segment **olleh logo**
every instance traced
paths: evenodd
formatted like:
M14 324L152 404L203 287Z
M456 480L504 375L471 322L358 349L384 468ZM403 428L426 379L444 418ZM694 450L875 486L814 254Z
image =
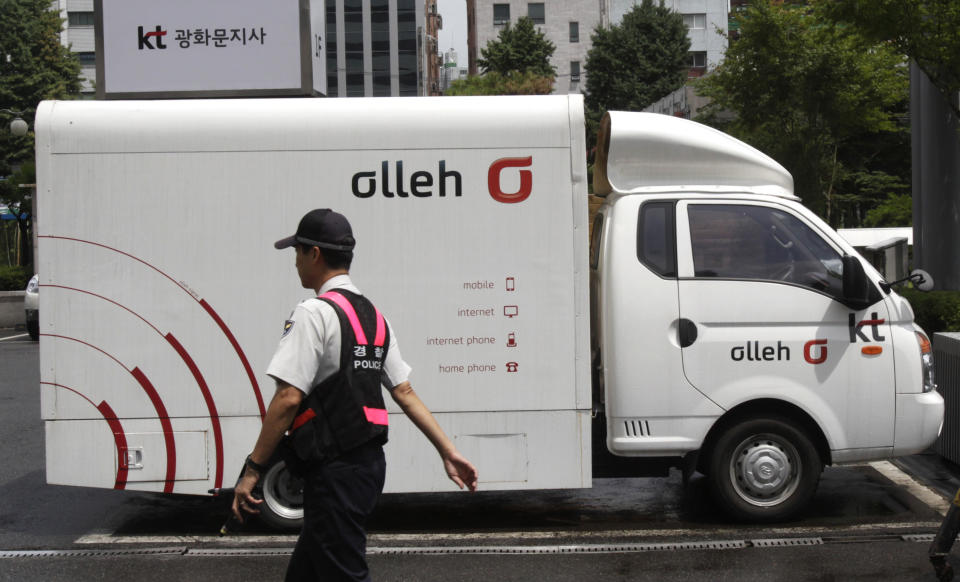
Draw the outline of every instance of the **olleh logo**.
M163 37L167 35L167 31L163 30L158 24L153 32L144 33L144 26L138 26L138 38L139 50L146 48L150 50L157 49L165 49L167 48L163 41ZM151 44L151 38L155 39L156 47Z
M519 169L520 183L518 191L511 193L506 193L502 191L500 175L507 168L525 168L532 165L532 156L522 158L501 158L492 163L488 171L488 189L491 196L494 200L504 203L519 203L528 198L532 191L532 171Z

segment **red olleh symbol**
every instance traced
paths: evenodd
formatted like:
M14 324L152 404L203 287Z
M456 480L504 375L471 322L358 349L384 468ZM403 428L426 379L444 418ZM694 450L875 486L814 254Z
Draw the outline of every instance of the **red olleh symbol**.
M807 362L814 365L822 363L826 361L828 353L827 344L829 340L811 340L805 343L804 348L804 357ZM813 356L814 348L819 346L817 356Z
M505 168L524 168L532 165L532 156L521 158L501 158L492 163L488 172L488 190L493 199L503 203L519 203L528 198L532 191L532 171L519 169L520 181L519 191L511 193L504 193L501 186L501 174Z

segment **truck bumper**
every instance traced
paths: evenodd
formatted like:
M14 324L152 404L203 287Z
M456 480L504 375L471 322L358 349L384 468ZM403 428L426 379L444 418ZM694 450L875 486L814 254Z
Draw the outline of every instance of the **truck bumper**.
M932 444L940 434L943 425L944 409L944 400L938 392L934 391L926 393L897 394L896 407L895 441L893 455L896 456L912 454L922 451Z

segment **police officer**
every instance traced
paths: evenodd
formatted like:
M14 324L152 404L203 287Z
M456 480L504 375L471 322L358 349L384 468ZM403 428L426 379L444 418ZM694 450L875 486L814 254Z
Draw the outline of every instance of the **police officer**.
M267 411L253 452L247 458L244 472L236 487L232 511L242 522L244 513L257 513L262 502L250 495L288 430L284 445L293 456L285 457L304 477L304 524L286 574L286 580L370 580L365 557L366 543L365 522L384 486L385 464L382 446L386 441L387 419L380 383L388 388L393 399L438 450L449 478L462 489L477 490L478 470L459 453L407 381L411 368L404 362L388 322L352 283L348 273L355 243L347 218L326 208L308 211L299 223L296 234L275 243L276 249L295 247L297 269L303 288L314 289L319 297L300 303L284 326L283 336L266 372L276 381L276 390Z

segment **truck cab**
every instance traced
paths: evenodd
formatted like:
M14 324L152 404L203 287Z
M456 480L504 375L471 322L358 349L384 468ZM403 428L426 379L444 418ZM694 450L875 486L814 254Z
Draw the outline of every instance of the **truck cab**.
M932 443L942 426L943 402L932 381L929 339L914 322L911 308L854 249L794 196L792 176L774 160L725 134L699 124L663 115L611 112L602 120L593 190L606 199L594 218L590 254L592 354L601 389L594 391L605 416L607 447L612 454L630 457L681 457L708 476L718 503L735 517L756 521L783 519L793 514L813 495L823 466L916 453Z

